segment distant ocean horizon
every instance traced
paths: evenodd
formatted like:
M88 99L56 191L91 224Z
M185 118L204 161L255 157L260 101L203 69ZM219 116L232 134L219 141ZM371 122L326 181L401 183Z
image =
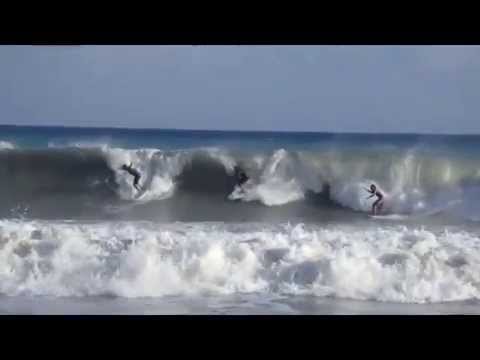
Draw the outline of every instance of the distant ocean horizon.
M344 131L322 130L286 130L278 129L274 130L266 129L218 129L196 128L175 128L153 127L131 127L122 125L114 126L115 125L107 126L79 125L71 126L73 125L45 124L40 125L32 124L19 124L0 123L0 128L7 128L11 127L20 128L57 128L80 129L114 130L167 131L190 132L221 132L254 133L284 133L305 134L309 134L362 135L415 135L438 136L480 136L480 133L472 132L455 133L451 132L431 132L391 131Z

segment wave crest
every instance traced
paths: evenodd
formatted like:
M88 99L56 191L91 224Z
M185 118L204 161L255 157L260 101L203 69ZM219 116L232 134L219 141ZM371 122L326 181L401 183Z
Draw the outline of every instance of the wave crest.
M167 199L181 194L200 195L223 199L229 198L246 202L256 202L269 206L279 206L306 200L308 194L326 192L330 199L339 206L356 211L369 211L373 199L367 200L368 195L365 190L372 182L385 193L385 210L394 213L420 213L441 208L453 201L471 202L478 198L480 173L475 162L465 159L435 157L417 153L412 150L406 152L386 150L381 154L364 152L335 151L315 152L300 151L292 152L282 149L271 152L241 153L219 148L207 148L171 151L156 149L132 149L112 148L104 144L98 147L58 148L43 150L16 150L0 153L2 181L7 181L0 189L10 208L21 202L29 203L34 199L54 197L60 195L86 197L101 203L103 199L144 202ZM140 184L145 190L140 199L132 184L132 177L120 169L121 165L131 163L141 172ZM241 166L251 178L242 191L234 188L233 168L237 165Z

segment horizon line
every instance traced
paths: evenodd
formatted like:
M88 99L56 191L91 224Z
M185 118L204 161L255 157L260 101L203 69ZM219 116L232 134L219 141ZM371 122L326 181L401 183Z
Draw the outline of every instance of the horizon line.
M223 129L205 129L183 128L162 128L142 127L108 126L64 125L42 124L43 125L23 124L6 124L0 123L0 127L33 127L56 128L85 129L97 129L128 130L138 130L143 131L147 130L158 131L178 131L215 132L226 132L249 133L292 133L315 134L334 134L339 135L343 134L348 135L424 135L443 136L447 135L452 136L476 136L480 135L480 132L476 133L446 133L424 132L391 132L347 131L342 132L338 131L325 130L321 131L315 130L245 130L233 129L229 130Z

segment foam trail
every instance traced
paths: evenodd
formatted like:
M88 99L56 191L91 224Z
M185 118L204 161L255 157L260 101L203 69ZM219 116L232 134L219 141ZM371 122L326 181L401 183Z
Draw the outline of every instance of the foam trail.
M17 148L16 147L12 142L4 141L0 141L0 150L13 149Z
M286 150L282 149L274 152L270 158L266 159L258 157L253 157L253 164L260 173L259 179L250 182L244 186L244 192L239 195L235 194L235 198L239 198L245 201L259 201L268 206L276 206L285 204L303 199L305 191L307 187L302 185L302 178L299 178L298 165Z
M480 298L480 238L474 233L447 231L438 233L423 229L410 229L403 227L382 228L316 227L283 225L279 226L255 224L229 226L212 223L182 223L163 225L145 222L115 222L91 224L0 220L0 293L11 295L26 295L80 296L109 294L122 297L159 297L167 295L256 293L269 294L305 294L362 300L374 300L392 302L417 303L455 301Z

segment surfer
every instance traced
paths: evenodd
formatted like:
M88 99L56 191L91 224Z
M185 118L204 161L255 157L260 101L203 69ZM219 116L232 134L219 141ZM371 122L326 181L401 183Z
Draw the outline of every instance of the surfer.
M376 195L377 199L372 205L372 214L375 215L382 209L383 205L383 197L384 197L382 193L376 189L376 187L373 183L370 187L370 189L366 189L367 193L368 192L372 194L366 199L369 199Z
M132 163L129 164L131 165L122 165L121 169L127 172L134 177L134 179L133 186L139 191L141 191L141 189L138 183L141 176L139 171L135 169L132 167Z
M234 170L235 172L235 176L237 181L237 185L241 187L245 183L249 180L249 178L246 174L239 166L235 166Z

